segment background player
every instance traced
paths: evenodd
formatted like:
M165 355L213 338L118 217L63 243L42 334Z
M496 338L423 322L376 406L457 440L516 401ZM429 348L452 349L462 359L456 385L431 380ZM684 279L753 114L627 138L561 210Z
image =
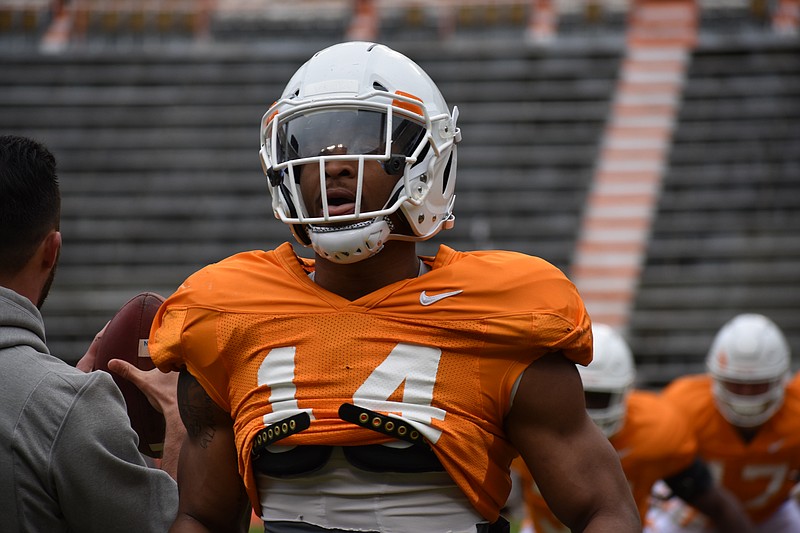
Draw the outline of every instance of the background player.
M739 500L760 533L786 533L800 531L800 511L790 495L800 467L800 389L786 386L790 371L790 355L787 341L778 326L767 317L757 314L740 314L724 325L717 334L707 356L707 374L682 377L670 384L663 392L664 398L675 406L690 425L699 443L699 455L710 465L715 478ZM683 506L680 501L670 500L653 511L653 526L660 532L712 531L705 520Z
M161 308L149 340L152 358L161 369L182 369L178 392L188 432L179 468L180 508L174 531L225 530L238 522L247 502L241 482L269 532L310 531L494 531L506 528L499 514L510 488L509 465L517 449L534 472L559 517L578 531L639 532L640 522L614 450L587 416L575 362L586 364L591 358L591 324L574 286L550 263L523 254L502 252L461 253L443 245L435 257L418 257L415 244L452 225L459 128L434 82L412 60L380 44L354 42L336 45L317 53L293 75L279 101L263 115L261 156L276 216L289 225L299 242L314 249L315 260L299 259L288 242L272 251L239 254L195 273Z
M710 517L719 530L731 533L751 531L749 521L731 495L713 483L707 467L697 459L697 443L688 425L674 409L652 392L632 389L636 378L635 364L628 344L613 328L604 324L593 324L594 350L592 363L579 369L584 388L588 413L616 449L643 522L650 504L651 489L656 482L663 479L675 494ZM524 467L520 469L523 495L528 514L537 533L556 533L570 531L551 512L528 471Z

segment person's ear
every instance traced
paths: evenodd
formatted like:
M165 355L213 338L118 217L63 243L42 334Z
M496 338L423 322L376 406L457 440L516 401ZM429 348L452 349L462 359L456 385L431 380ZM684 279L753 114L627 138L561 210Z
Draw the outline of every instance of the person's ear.
M40 247L41 253L41 265L44 270L52 270L58 260L59 255L62 243L61 233L56 230L52 230L45 238Z

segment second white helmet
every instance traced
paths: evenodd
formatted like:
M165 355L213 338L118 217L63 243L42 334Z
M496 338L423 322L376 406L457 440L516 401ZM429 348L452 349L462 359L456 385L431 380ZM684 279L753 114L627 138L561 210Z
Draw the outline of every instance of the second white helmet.
M608 325L596 323L592 327L594 346L593 361L587 366L578 366L585 393L588 414L608 438L619 432L623 424L626 412L626 398L636 378L635 364L630 348L621 335Z
M713 380L713 394L721 414L731 423L740 427L756 427L767 421L782 405L790 368L790 349L784 335L774 322L761 314L741 314L726 323L716 335L706 359L707 369Z

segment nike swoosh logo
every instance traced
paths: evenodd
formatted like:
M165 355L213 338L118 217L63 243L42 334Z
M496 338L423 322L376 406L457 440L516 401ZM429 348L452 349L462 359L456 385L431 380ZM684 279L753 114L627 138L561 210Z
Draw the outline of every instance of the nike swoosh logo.
M420 304L424 306L428 306L446 298L457 295L463 292L463 290L458 290L432 295L426 294L426 291L422 291L419 298Z

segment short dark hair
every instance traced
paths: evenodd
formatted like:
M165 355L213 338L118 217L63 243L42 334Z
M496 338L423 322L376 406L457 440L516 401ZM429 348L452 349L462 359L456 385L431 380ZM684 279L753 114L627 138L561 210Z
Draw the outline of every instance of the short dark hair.
M52 153L41 143L29 138L13 135L2 135L0 139L0 273L11 274L19 272L31 258L42 241L50 231L59 229L61 200L58 180L56 174L56 161Z

